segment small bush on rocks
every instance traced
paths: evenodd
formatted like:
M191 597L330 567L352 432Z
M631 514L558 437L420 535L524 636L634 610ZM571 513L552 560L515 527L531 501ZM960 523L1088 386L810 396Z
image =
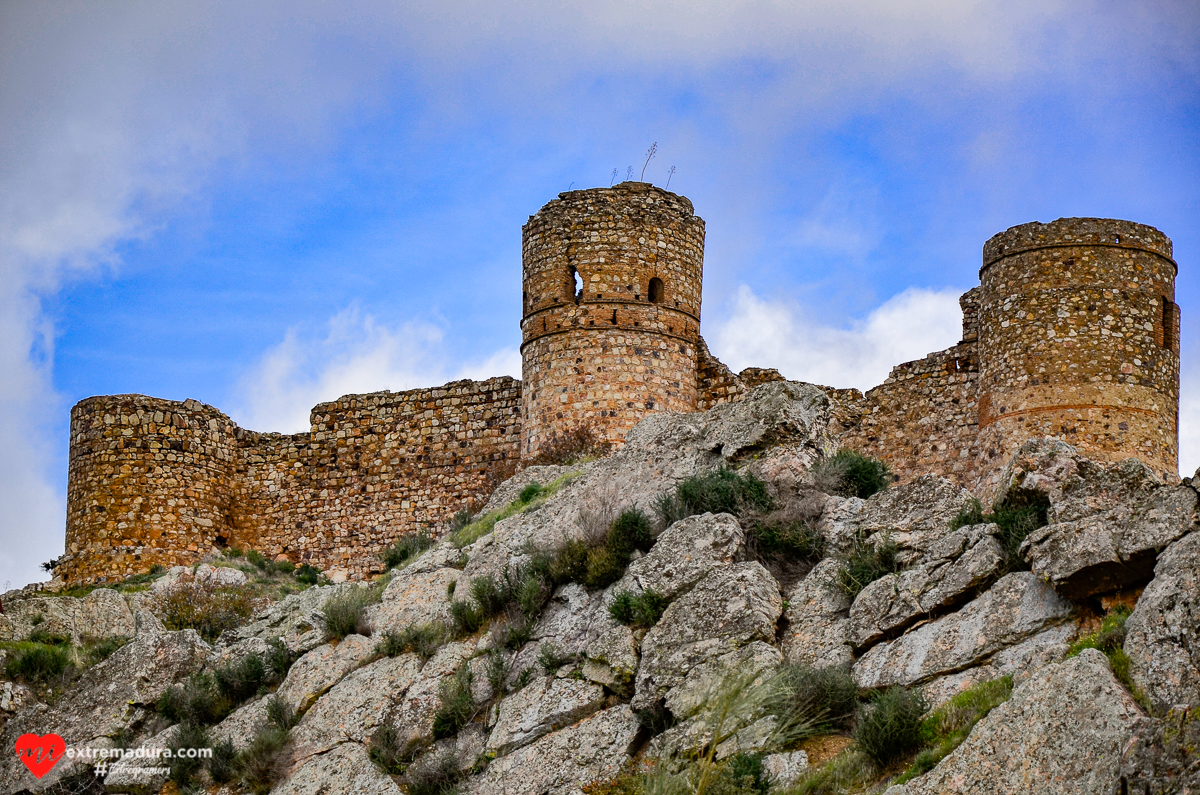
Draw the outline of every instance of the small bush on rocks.
M502 650L494 649L489 652L485 670L488 682L494 698L502 697L505 692L505 687L511 667L511 660Z
M553 674L563 666L568 664L574 661L574 656L562 654L553 643L548 642L544 642L539 646L538 663L547 675Z
M219 586L206 582L196 582L187 577L181 577L178 581L167 588L152 603L153 610L168 630L194 629L207 641L211 643L225 631L245 624L254 612L256 603L253 592L245 586Z
M371 628L365 617L365 608L374 601L372 589L352 588L341 592L329 598L322 608L324 619L325 637L327 641L344 638L350 634L371 635Z
M168 764L170 768L169 779L181 788L188 787L194 780L207 761L203 758L178 753L183 749L196 749L209 747L210 743L206 727L188 721L181 724L168 746L172 751Z
M267 683L267 671L262 658L255 654L249 654L237 661L217 667L214 672L217 687L221 694L234 703L240 703L253 696Z
M231 740L218 741L212 745L212 756L208 761L207 765L210 776L216 784L225 784L233 781L237 774L236 761L237 753Z
M258 731L251 742L238 756L236 765L242 784L257 795L266 795L279 780L286 774L290 747L289 732L272 723L268 723Z
M1150 712L1150 703L1148 697L1133 680L1130 673L1131 661L1123 649L1126 632L1126 622L1132 610L1124 605L1116 605L1106 613L1100 628L1096 632L1081 638L1071 645L1068 651L1068 657L1074 657L1085 649L1092 648L1103 652L1109 660L1114 675L1130 692L1143 708Z
M296 570L294 575L297 581L306 585L316 585L319 580L320 574L320 570L308 563L304 563Z
M406 772L404 779L409 795L452 795L457 792L458 784L462 777L459 760L455 751L448 749L434 751L411 765Z
M434 718L433 727L433 739L440 739L453 736L475 716L477 709L472 693L473 676L468 665L463 664L453 676L447 677L439 683L439 706Z
M952 520L950 529L958 529L965 526L987 523L997 524L1000 528L999 540L1005 552L1005 572L1029 569L1029 565L1019 556L1019 548L1031 532L1048 524L1049 499L1043 494L1029 491L1012 491L994 506L991 512L985 513L979 500L975 499Z
M877 764L884 766L921 746L921 731L922 719L929 706L920 692L897 686L893 686L877 695L871 703L860 706L854 731L854 738L858 748Z
M286 645L281 638L276 637L267 641L268 650L263 658L268 683L278 683L283 681L297 657Z
M10 654L5 662L5 672L8 678L29 684L45 686L67 681L75 669L74 654L70 646L36 644L23 644Z
M432 536L424 529L416 533L412 533L401 536L395 543L380 554L380 558L388 569L399 568L417 558L423 552L433 546L435 542Z
M785 665L777 672L780 687L778 700L772 706L772 712L784 720L796 724L807 724L814 733L826 733L846 728L853 719L857 703L858 686L852 676L846 671L836 667L819 668L803 665Z
M402 653L411 651L425 660L429 660L450 637L452 629L442 622L429 622L407 626L399 632L388 632L378 647L379 652L393 658Z
M850 551L841 557L842 565L838 575L838 584L841 590L853 600L868 584L889 574L899 572L901 568L897 560L898 548L888 533L877 543L873 543L865 534L857 534Z
M156 708L158 712L172 722L192 724L198 726L207 726L216 724L228 714L234 706L228 697L223 694L218 687L214 676L206 671L192 674L182 685L174 685L163 692L158 701Z
M770 510L774 504L765 484L751 473L743 474L731 469L722 467L706 474L694 476L677 485L674 491L661 496L654 506L664 528L688 516L706 513L729 513L741 517Z
M390 775L399 775L404 773L412 758L405 752L408 750L399 731L392 724L387 723L377 730L368 743L370 759L384 772Z
M610 613L614 619L627 625L649 629L657 624L669 603L667 599L651 588L644 592L636 595L629 591L621 591L616 594L610 607Z
M920 735L925 748L916 756L909 768L894 783L901 784L930 770L964 741L976 723L988 714L991 710L1009 699L1013 688L1013 680L1011 676L1001 678L976 685L956 695L948 702L935 710L922 721Z
M893 479L889 470L884 462L849 449L841 449L834 456L818 463L813 469L815 483L823 492L850 497L867 498L887 488Z

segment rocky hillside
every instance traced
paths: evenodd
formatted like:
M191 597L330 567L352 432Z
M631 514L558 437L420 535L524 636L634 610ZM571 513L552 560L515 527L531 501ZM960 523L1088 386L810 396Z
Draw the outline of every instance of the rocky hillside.
M393 551L394 571L376 583L299 585L294 574L226 555L205 566L78 595L7 593L0 618L2 743L12 750L24 734L59 734L73 752L38 780L10 750L0 757L0 792L267 792L294 795L660 793L1200 793L1200 532L1195 479L1165 485L1137 460L1098 465L1055 439L1029 441L1006 468L1006 493L990 508L945 479L929 475L883 489L875 462L836 451L828 429L837 407L815 386L780 381L758 387L744 401L697 414L650 416L610 457L566 467L530 467L501 486L478 515L460 520L442 541L408 538ZM154 749L212 748L210 758L154 758ZM142 757L104 764L98 750L142 748Z

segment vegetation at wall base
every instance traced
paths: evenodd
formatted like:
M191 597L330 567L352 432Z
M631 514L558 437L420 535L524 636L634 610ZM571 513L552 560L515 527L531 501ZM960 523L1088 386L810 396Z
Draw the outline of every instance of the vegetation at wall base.
M195 629L207 642L212 643L227 629L233 629L246 623L254 612L257 604L253 591L246 586L216 585L206 582L197 582L181 578L156 597L153 606L154 611L168 630Z
M888 532L877 542L873 542L870 536L863 533L857 533L854 538L850 550L840 556L841 567L838 573L838 587L852 600L869 584L889 574L900 572L901 567L897 559L899 549Z
M406 534L397 539L395 543L378 556L388 569L400 568L418 557L423 552L435 544L435 539L425 530L423 529L415 533Z
M865 455L857 451L843 448L830 458L825 459L813 467L814 481L820 489L829 493L847 497L856 497L865 499L887 488L893 479L887 464L880 460Z
M568 465L602 457L611 451L613 445L602 438L598 429L590 425L584 425L569 430L552 432L548 439L539 446L537 454L528 461L528 465Z
M775 503L768 491L765 483L751 473L743 473L723 466L715 470L689 478L676 486L674 491L661 495L656 502L654 508L663 527L690 516L706 513L729 513L739 517L745 517L770 510Z

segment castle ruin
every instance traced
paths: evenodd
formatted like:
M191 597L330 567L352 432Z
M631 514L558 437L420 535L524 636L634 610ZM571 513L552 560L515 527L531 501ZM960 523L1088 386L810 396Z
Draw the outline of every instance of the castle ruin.
M687 199L644 183L626 182L614 187L565 192L533 215L523 229L522 382L506 377L419 390L352 395L313 408L310 431L289 435L246 431L211 406L132 395L89 397L72 408L66 551L55 572L71 584L117 580L159 566L193 562L217 548L243 547L363 578L382 569L378 554L406 532L439 528L490 490L495 472L534 455L553 435L586 425L617 445L640 419L657 411L704 411L780 374L752 368L736 375L710 355L700 334L704 225ZM928 472L941 474L985 497L994 492L1002 465L1024 439L1057 436L1102 462L1135 456L1168 479L1178 478L1179 322L1171 241L1154 228L1126 221L1073 218L1016 226L991 238L984 246L979 286L962 296L963 339L952 348L895 367L886 382L866 392L828 388L839 407L840 444L886 460L901 481Z

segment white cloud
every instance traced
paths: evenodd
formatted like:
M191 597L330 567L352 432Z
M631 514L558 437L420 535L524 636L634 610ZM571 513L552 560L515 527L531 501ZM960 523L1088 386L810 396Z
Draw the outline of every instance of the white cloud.
M761 299L744 285L739 288L731 316L719 325L711 339L714 354L736 371L749 366L773 367L789 378L841 388L852 387L865 390L884 381L893 366L951 346L961 339L962 316L958 301L961 290L947 289L936 291L912 288L897 295L848 328L837 328L815 323L799 305Z
M240 406L230 413L241 426L258 431L298 432L309 429L309 413L316 404L346 395L388 390L397 391L433 386L464 378L479 380L502 375L520 376L520 353L511 349L499 350L484 360L451 368L443 343L443 329L425 322L409 322L396 329L388 328L353 306L330 318L323 336L315 337L295 327L288 331L283 341L267 352L238 388Z

